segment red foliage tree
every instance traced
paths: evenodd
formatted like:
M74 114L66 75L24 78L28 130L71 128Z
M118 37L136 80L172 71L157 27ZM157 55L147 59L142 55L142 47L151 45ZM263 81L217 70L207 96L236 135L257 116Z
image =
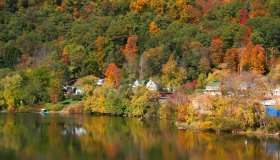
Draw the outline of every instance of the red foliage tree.
M241 25L245 25L247 22L249 18L249 14L248 10L244 9L240 9L239 11L240 17L240 23Z

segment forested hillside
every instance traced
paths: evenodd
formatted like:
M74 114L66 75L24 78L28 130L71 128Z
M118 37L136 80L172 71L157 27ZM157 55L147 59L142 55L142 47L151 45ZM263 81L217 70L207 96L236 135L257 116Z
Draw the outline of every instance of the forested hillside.
M153 79L162 85L172 88L176 88L184 84L198 79L200 83L212 72L218 70L224 72L237 72L248 71L259 74L269 75L273 71L275 81L280 81L278 60L280 45L280 0L0 0L0 56L1 106L18 106L22 104L36 104L44 102L57 102L62 97L61 89L63 85L70 84L80 77L91 75L102 78L106 76L111 78L115 85L128 84L137 79Z

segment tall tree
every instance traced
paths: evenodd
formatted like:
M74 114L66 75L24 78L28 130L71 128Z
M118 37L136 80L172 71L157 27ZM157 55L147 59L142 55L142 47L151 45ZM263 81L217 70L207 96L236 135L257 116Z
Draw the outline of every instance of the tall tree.
M119 88L121 77L119 69L116 64L112 63L110 64L109 64L106 70L105 75L106 79L105 77L105 82L111 85L112 85L117 88L118 86Z
M129 36L127 40L127 44L125 45L123 49L123 53L125 57L129 64L131 64L135 63L136 58L138 49L137 46L137 37L136 35L133 35Z
M217 66L218 64L222 63L224 54L223 51L223 41L220 39L222 38L216 37L212 39L212 42L210 48L210 57L213 64L213 65Z
M224 62L227 64L227 68L233 71L237 71L236 72L238 71L239 61L239 57L240 49L236 48L230 48L232 49L228 49L226 53L224 58Z
M138 49L137 45L137 41L138 37L136 35L132 35L128 37L127 42L127 43L122 50L122 52L124 55L127 61L128 67L127 65L128 69L127 70L129 75L129 79L133 79L136 78L137 69L137 65L136 61Z
M240 64L241 70L251 71L255 73L263 74L265 71L266 60L265 57L265 52L264 48L260 45L253 45L252 43L248 43L244 49L243 47L243 50L241 54Z
M173 55L171 55L168 60L167 63L163 65L162 70L162 81L166 87L170 88L171 89L175 89L181 85L182 85L186 76L186 70L182 67L177 66L177 64L175 60Z
M261 45L257 45L253 48L252 53L252 59L251 70L255 73L263 74L265 71L265 52L264 48Z

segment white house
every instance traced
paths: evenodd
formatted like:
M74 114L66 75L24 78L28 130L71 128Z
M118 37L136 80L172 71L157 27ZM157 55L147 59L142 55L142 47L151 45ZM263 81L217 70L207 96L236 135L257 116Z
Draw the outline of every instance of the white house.
M205 88L204 93L205 94L213 96L220 96L222 95L221 88L221 82L217 81L209 83L208 83Z
M276 88L272 90L272 96L280 96L280 88Z
M63 89L64 94L66 95L66 94L70 95L74 95L81 96L83 95L83 90L78 88L74 86L64 86Z
M274 99L269 99L261 101L261 104L266 107L271 106L275 106L277 103L278 102Z
M104 84L104 79L98 79L96 83L96 85L101 86Z
M244 82L239 85L239 90L244 91L250 89L252 89L256 87L256 84L248 82Z
M82 96L83 94L83 90L78 88L76 89L74 94L77 96Z
M158 84L151 80L149 80L146 85L146 88L151 91L155 91L159 90L159 88Z
M133 88L142 87L140 86L145 86L145 82L147 81L144 80L135 80L132 86Z

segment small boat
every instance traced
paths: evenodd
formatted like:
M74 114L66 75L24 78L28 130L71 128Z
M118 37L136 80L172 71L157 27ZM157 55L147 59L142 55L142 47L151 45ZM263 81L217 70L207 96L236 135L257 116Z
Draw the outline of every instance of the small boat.
M49 113L48 112L48 110L43 108L43 110L42 108L40 113L45 114Z

